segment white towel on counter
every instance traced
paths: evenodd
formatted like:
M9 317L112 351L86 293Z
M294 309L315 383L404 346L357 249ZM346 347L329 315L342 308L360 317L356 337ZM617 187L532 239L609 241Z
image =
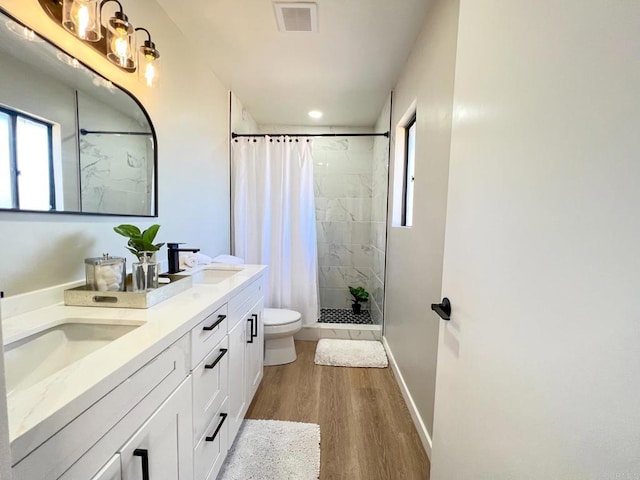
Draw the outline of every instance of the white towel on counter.
M180 269L189 268L193 268L199 265L207 265L212 263L212 258L204 254L197 252L193 253L183 254L180 255Z
M232 255L218 255L212 259L212 263L233 264L244 264L245 262L243 258L234 256Z

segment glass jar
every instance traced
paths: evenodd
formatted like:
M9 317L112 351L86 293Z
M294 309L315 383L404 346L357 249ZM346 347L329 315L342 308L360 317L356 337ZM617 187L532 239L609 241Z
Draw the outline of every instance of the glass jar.
M91 290L100 291L125 291L126 267L126 259L121 257L110 257L108 253L104 253L102 257L85 258L85 267L86 283Z
M147 291L158 287L160 264L153 259L155 252L139 252L138 262L132 264L132 291Z

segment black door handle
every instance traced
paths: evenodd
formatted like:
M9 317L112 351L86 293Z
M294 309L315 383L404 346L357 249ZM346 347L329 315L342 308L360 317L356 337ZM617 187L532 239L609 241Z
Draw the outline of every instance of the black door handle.
M442 319L447 321L450 320L451 310L451 305L449 299L445 296L440 304L431 304L431 310L435 311Z
M254 317L254 321L252 324L252 338L255 337L257 338L258 336L258 315L256 314L252 314L252 317ZM255 333L253 333L253 327L255 327Z
M250 339L246 341L248 342L246 343L253 343L253 329L254 321L253 317L250 318L246 320L249 322L250 322Z
M144 449L135 449L132 455L141 457L142 467L142 480L150 480L149 471L149 467L148 450Z

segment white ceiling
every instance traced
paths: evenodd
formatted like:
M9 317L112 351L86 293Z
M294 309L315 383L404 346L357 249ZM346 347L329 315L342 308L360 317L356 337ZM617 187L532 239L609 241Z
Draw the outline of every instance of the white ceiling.
M319 33L278 33L272 0L193 0L187 1L157 0L190 41L196 45L220 80L239 97L245 107L259 124L355 126L373 126L423 24L430 0L317 0ZM324 117L319 120L311 120L306 113L313 109L324 111Z

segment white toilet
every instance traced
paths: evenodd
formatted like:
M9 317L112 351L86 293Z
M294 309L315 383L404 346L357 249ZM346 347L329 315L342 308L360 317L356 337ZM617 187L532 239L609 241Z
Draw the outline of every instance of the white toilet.
M290 363L295 361L297 357L294 342L293 335L302 328L301 313L292 310L265 308L263 316L265 346L264 351L264 365L269 366L280 365Z

